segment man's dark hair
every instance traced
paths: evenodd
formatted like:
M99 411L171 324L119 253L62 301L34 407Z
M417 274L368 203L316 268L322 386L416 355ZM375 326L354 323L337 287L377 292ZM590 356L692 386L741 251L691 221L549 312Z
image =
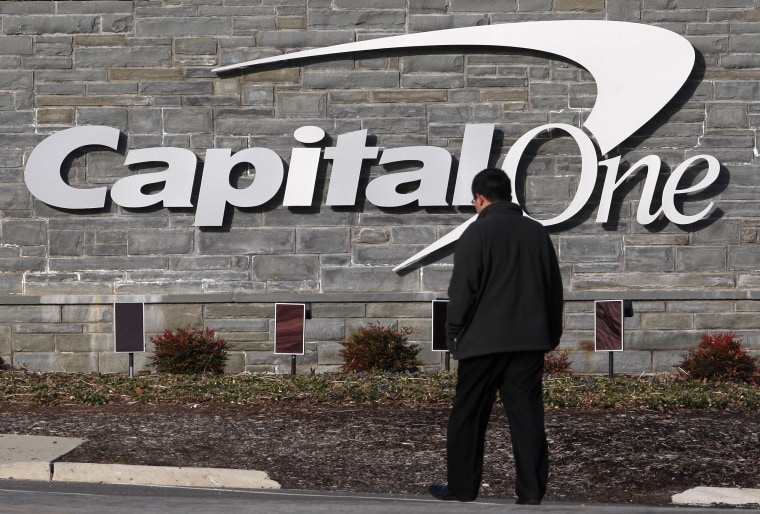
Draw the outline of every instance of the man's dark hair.
M508 176L502 169L496 168L486 168L476 174L473 179L471 189L473 196L479 194L486 198L489 202L507 201L511 201L511 182Z

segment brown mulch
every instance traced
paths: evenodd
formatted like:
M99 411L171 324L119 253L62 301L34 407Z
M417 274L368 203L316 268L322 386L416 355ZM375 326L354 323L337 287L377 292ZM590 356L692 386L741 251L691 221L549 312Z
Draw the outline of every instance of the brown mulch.
M232 405L227 404L173 405L117 404L94 407L69 405L43 406L0 402L0 433L82 437L88 441L60 460L75 462L214 467L264 470L285 489L424 494L429 483L445 481L445 430L448 406L389 404L355 405L332 405L291 402ZM651 504L668 504L672 495L697 486L760 488L760 412L686 411L673 412L559 409L547 411L547 426L551 455L551 476L546 500ZM514 498L512 456L506 418L500 407L494 409L487 437L482 496Z

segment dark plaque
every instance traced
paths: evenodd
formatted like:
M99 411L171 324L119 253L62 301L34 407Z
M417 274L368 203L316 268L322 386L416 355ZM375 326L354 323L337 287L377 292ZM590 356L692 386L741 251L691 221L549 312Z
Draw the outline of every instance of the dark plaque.
M603 301L595 301L595 351L623 351L623 300L605 300Z
M306 304L279 303L275 303L275 354L304 355L304 331L306 312Z
M437 299L432 301L432 351L448 351L446 343L446 332L447 308L449 300L445 299Z
M132 353L145 351L144 321L144 307L143 303L114 303L114 330L115 352L120 353Z

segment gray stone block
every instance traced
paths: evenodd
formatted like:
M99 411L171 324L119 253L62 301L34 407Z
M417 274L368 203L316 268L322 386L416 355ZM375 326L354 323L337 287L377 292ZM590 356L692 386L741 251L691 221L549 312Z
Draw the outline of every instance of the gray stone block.
M312 253L316 254L329 253L337 253L349 251L349 242L350 236L348 228L320 228L298 227L296 230L296 252L305 254Z
M6 362L10 362L10 356L13 350L12 344L12 340L11 327L7 325L3 326L0 326L0 354Z
M562 262L593 262L616 261L620 260L622 256L622 237L612 237L604 238L579 236L581 237L560 237L559 249L560 258Z
M332 11L312 10L309 18L309 27L316 30L323 29L345 29L360 26L364 29L375 29L388 30L388 27L403 27L405 23L405 12L394 10L390 11L370 10L342 10L339 17Z
M2 244L29 245L41 245L45 244L47 237L46 225L44 221L31 221L25 220L11 221L2 221Z
M33 53L32 44L32 36L0 36L0 54L11 55L30 55Z
M442 14L446 13L447 1L445 0L408 0L410 14Z
M112 351L114 347L113 334L62 334L55 337L56 343L56 348L58 352L74 352L78 353L87 352L101 352Z
M32 90L32 73L28 71L10 71L2 70L0 73L0 87L4 90Z
M50 271L67 271L100 270L106 269L113 270L131 270L154 269L167 269L168 263L166 257L91 257L81 259L59 258L48 259L48 263Z
M190 38L178 38L175 42L175 48L178 54L187 55L215 55L218 48L218 41L214 38L202 38L192 37Z
M180 328L202 329L204 326L202 312L202 306L197 304L146 304L144 313L146 334L159 334L168 329L173 330Z
M13 352L31 352L35 353L52 352L56 352L56 344L54 335L51 333L46 334L17 334L12 339L12 346Z
M106 125L121 129L126 130L127 126L127 110L122 108L77 108L77 119L79 123L91 125Z
M242 105L272 105L274 101L274 95L273 88L269 87L244 87L243 90L242 101Z
M424 267L421 274L422 289L426 291L431 291L438 292L440 297L445 297L451 277L452 269L451 267Z
M61 307L56 305L5 305L0 311L0 323L4 323L8 322L15 323L59 323L61 320Z
M57 353L16 353L13 357L13 365L16 367L22 367L34 371L79 373L92 373L98 371L98 354L94 353L69 353L65 354Z
M733 129L747 126L747 111L745 105L724 105L720 104L707 107L707 112L706 121L708 127L723 128L729 128Z
M223 254L232 255L293 253L295 249L295 230L291 228L263 228L237 229L233 227L228 232L202 231L198 237L199 251L206 255Z
M318 362L322 365L328 365L340 366L346 362L340 354L344 347L338 343L320 343L318 346Z
M700 272L705 271L722 271L727 269L727 252L725 248L717 247L686 247L686 248L676 248L676 271Z
M279 255L275 256L254 256L252 262L253 278L257 280L293 281L308 280L317 280L319 276L319 262L317 256L305 255Z
M651 352L645 351L626 351L620 352L614 352L614 372L618 373L635 374L648 373L652 372L652 359ZM572 370L577 373L605 373L609 371L609 352L593 352L573 351L569 357Z
M113 309L111 305L62 305L62 322L67 323L75 322L84 323L92 323L111 322L113 319Z
M97 32L99 25L99 17L91 15L77 15L57 16L53 15L43 16L10 15L4 17L3 24L3 31L7 34L13 35L18 34L78 34L93 33Z
M243 304L210 304L204 307L205 319L224 318L249 317L254 317L265 318L274 316L274 303L247 303Z
M242 352L228 352L227 357L227 361L225 362L224 371L227 374L237 374L241 373L245 371L245 354Z
M198 81L156 82L143 82L140 84L139 91L141 95L209 95L213 94L213 83L210 81L196 80Z
M328 71L330 72L304 70L303 75L303 87L317 89L342 88L397 88L399 85L399 76L397 72L389 71L377 71L373 70L367 71Z
M646 331L636 331L626 334L625 344L624 342L625 349L646 351L653 350L661 351L664 350L675 350L694 347L699 343L700 333L696 331L680 331L656 330L648 330Z
M402 60L402 69L403 73L448 73L452 72L461 74L464 70L464 57L460 54L435 54L437 55L404 56Z
M432 304L427 302L417 302L413 303L403 302L391 302L387 303L369 303L366 307L366 318L377 318L430 318L432 311Z
M369 264L374 265L397 265L403 262L424 248L422 245L354 245L353 254L353 263L363 265Z
M438 74L420 73L418 74L404 74L401 78L401 87L406 88L415 88L452 89L464 87L464 77L459 74ZM393 87L389 84L384 87Z
M322 93L282 93L277 96L276 112L278 116L285 117L321 117L325 115L326 109L326 95Z
M721 331L723 332L745 330L758 330L760 327L760 317L753 313L729 313L705 313L695 316L695 328L699 330Z
M461 11L468 12L499 12L514 12L517 8L517 2L514 0L451 0L450 5L450 11L455 12Z
M192 109L185 108L176 110L168 109L164 111L164 130L168 133L178 133L180 134L212 132L213 126L213 118L211 110L205 109Z
M641 328L645 330L694 330L694 315L686 313L653 313L651 314L641 314Z
M355 38L352 25L351 30L307 31L284 30L272 31L263 30L258 33L257 38L260 47L286 48L323 47L346 43L354 42ZM314 20L310 20L313 24Z
M673 372L678 365L682 363L686 352L658 351L652 351L652 373L664 373Z
M128 235L127 247L130 255L153 255L157 254L161 255L174 254L189 254L193 251L194 241L194 232L191 230L161 230L159 231L148 230L144 231L130 231Z
M338 341L346 338L346 327L344 319L330 318L321 318L317 319L307 320L305 327L305 338L309 341Z
M357 317L361 318L365 316L366 306L362 303L316 303L312 305L312 314L313 318L353 318Z
M269 329L269 324L266 320L256 319L249 319L240 318L236 319L222 319L208 320L206 325L218 332L224 337L230 337L223 335L229 332L239 332L252 333L261 332L268 333Z
M656 246L646 247L638 247L626 246L625 251L625 269L628 271L674 271L674 249L670 247L660 247Z
M696 275L685 273L629 273L625 274L607 273L587 273L575 274L572 278L573 288L578 291L585 290L609 290L613 291L628 290L640 290L665 291L673 289L731 289L734 285L734 278L732 274L715 272Z
M221 37L231 35L232 19L224 17L197 17L163 16L154 18L143 18L135 20L135 31L138 36L182 37L193 36L202 36Z
M370 268L361 267L351 268L322 268L322 291L327 292L365 292L368 284L373 284L373 290L377 292L389 292L393 291L404 292L418 291L419 287L418 275L414 274L400 276L393 272L391 267L378 266Z

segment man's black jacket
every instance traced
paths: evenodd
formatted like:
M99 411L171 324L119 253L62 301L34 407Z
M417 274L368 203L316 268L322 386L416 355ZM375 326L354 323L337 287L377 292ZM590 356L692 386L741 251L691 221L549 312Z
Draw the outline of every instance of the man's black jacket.
M520 351L550 351L558 345L562 331L563 287L555 252L547 230L538 222L522 215L521 207L511 202L499 202L487 206L461 236L454 252L454 267L448 293L450 300L447 312L447 345L454 358L461 359L497 353Z

